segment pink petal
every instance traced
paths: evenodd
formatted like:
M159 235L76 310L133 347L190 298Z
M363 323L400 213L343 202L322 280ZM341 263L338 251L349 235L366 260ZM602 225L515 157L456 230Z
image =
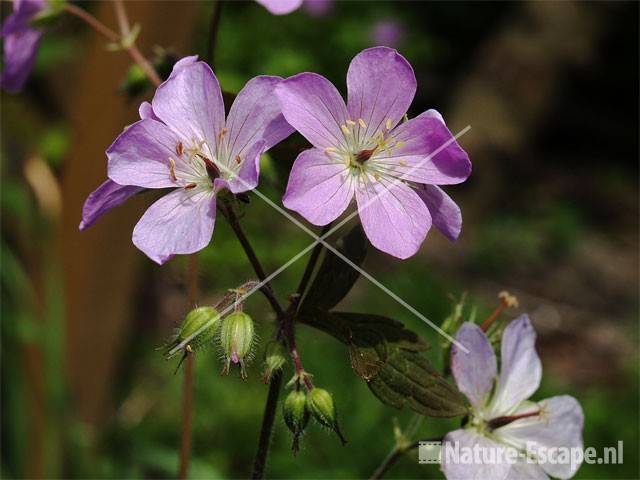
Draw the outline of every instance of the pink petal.
M151 103L146 101L144 101L140 104L139 108L138 112L139 112L140 119L150 119L154 120L159 121L158 116L157 118L155 114L153 111Z
M517 410L516 414L524 413L538 409L542 410L542 415L520 419L495 430L493 435L521 449L529 448L529 451L535 454L541 448L546 449L546 454L551 455L555 448L561 447L577 449L582 449L583 445L582 433L584 424L584 415L581 407L574 397L564 395L553 397L534 404L528 402ZM560 462L557 456L559 451L555 450L555 456L539 464L549 475L562 479L570 478L575 474L580 465L571 465L571 462Z
M169 157L176 157L175 149L179 139L175 133L163 124L157 121L149 119L145 119L137 122L124 130L107 150L109 178L120 185L134 185L149 188L162 188L176 186L171 178L169 168Z
M456 334L455 340L470 351L466 353L453 343L451 349L451 369L459 390L466 395L474 407L480 407L484 406L493 386L497 376L497 366L495 353L485 333L475 323L465 322Z
M152 102L153 112L159 118L182 138L188 142L205 140L210 149L214 149L225 122L225 116L224 105L221 90L217 79L210 67L205 62L195 62L183 66L157 89Z
M242 162L234 177L226 182L225 187L229 189L232 193L241 193L255 188L258 184L259 174L260 158L265 150L265 145L264 141L259 141L254 143L244 151Z
M126 186L120 185L110 180L106 180L94 191L89 195L85 202L83 207L82 218L79 228L82 231L92 225L98 218L111 209L122 204L128 199L144 190L144 188L135 186Z
M434 110L430 110L417 117L401 124L390 133L391 141L399 142L399 146L394 147L392 142L389 149L383 151L372 158L374 163L394 172L393 174L407 180L420 183L440 185L461 183L467 179L471 173L471 164L468 156L455 139L442 120L441 116Z
M462 217L460 208L441 188L431 185L421 185L416 190L417 193L424 202L429 210L431 214L434 226L438 228L445 237L452 241L456 240L461 232L462 222Z
M294 11L299 8L302 4L304 0L255 0L260 4L266 8L269 12L275 15L282 15L290 13Z
M224 139L229 148L231 158L235 159L239 155L243 161L246 152L257 142L264 141L264 149L267 150L290 135L295 130L286 121L281 111L279 102L274 93L275 87L283 80L279 77L269 76L259 76L250 80L238 94L230 110L226 124L227 130Z
M339 126L344 125L348 116L344 101L334 86L325 78L317 74L308 72L296 75L281 82L276 88L276 94L280 102L282 112L288 123L301 133L313 146L321 149L338 146L345 142L344 135Z
M512 321L505 330L502 337L501 354L501 371L497 387L492 401L491 410L493 417L509 415L518 407L521 402L528 399L539 387L542 373L541 361L535 350L536 334L530 322L529 317L525 314Z
M382 178L378 182L371 177L365 182L360 179L356 191L356 196L360 218L364 229L373 246L389 254L401 259L405 259L415 254L419 249L424 240L431 225L431 216L425 204L413 190L402 182L393 182Z
M134 244L150 258L157 263L162 264L174 254L188 254L196 252L206 247L210 241L213 232L216 212L216 199L212 190L193 189L193 190L177 189L156 201L144 214L134 228L132 240Z
M522 460L511 465L508 476L507 476L506 480L549 480L549 478L544 471L538 464L532 463L526 463Z
M324 152L317 149L310 149L302 152L297 158L292 168L283 201L286 207L299 213L312 223L316 225L325 225L334 220L345 211L353 197L355 182L347 166L328 157Z
M367 138L375 135L377 131L385 129L389 120L391 126L395 126L403 117L407 111L415 95L417 82L412 68L405 58L395 50L387 47L374 47L363 51L353 58L347 73L348 99L348 110L352 120L363 119L366 125L364 136Z
M493 449L495 453L487 453L487 460L492 460L491 455L496 455L492 458L497 459L499 454L504 460L507 456L499 451L505 451L505 446L498 443L482 435L472 429L460 429L448 433L443 440L441 466L447 480L504 480L508 476L511 466L507 461L500 462L494 461L483 462L482 450L489 452ZM476 444L479 451L479 463L474 463L473 449ZM471 452L470 458L467 452Z

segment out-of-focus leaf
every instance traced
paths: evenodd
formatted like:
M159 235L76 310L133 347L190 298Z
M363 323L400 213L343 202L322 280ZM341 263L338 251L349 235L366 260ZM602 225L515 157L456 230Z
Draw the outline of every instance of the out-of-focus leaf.
M314 279L303 298L300 310L329 310L339 303L350 291L359 276L359 272L346 262L331 251L327 251L324 259L316 274ZM367 241L361 226L359 223L338 241L335 248L359 267L364 261L367 250Z
M326 332L347 345L352 366L355 372L366 381L372 392L383 402L397 408L407 407L420 414L435 417L450 417L464 415L467 411L464 399L460 392L439 373L421 353L428 348L424 340L395 320L376 315L337 312L307 311L300 315L299 320Z

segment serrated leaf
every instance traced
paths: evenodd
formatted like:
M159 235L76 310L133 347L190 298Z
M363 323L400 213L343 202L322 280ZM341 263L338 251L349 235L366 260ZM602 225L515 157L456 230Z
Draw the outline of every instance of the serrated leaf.
M422 352L428 348L426 342L400 322L378 315L336 312L317 312L305 312L299 317L300 321L329 333L348 347L352 367L357 374L366 381L372 392L383 402L397 408L407 407L420 414L435 417L452 417L467 414L464 398L454 385L447 381L430 363Z
M341 258L327 250L325 256L310 286L304 294L299 311L310 310L329 310L339 303L349 292L359 277L359 272ZM359 267L364 261L367 250L367 241L361 226L357 224L349 232L339 239L336 245L336 249Z

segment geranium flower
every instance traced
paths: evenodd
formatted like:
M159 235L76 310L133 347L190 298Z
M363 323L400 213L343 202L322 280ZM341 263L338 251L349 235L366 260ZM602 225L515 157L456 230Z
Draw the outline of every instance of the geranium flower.
M38 46L42 35L41 31L31 26L32 20L47 7L46 0L14 0L12 14L7 17L3 24L1 33L4 43L4 69L1 74L0 83L3 88L14 93L21 90L35 62Z
M511 464L505 460L501 463L490 462L471 464L455 461L443 461L442 469L449 480L474 478L481 479L546 479L550 476L565 479L573 476L580 465L571 463L571 459L562 459L560 451L550 449L560 447L582 449L583 412L577 400L570 396L557 396L537 402L527 400L539 388L542 372L541 362L535 350L536 335L527 315L522 315L507 326L503 334L501 348L502 371L498 377L496 357L486 334L475 324L466 322L456 334L456 341L468 348L469 354L452 345L451 368L458 387L471 403L471 416L465 428L450 432L444 439L445 448L458 442L460 447L472 447L476 445L484 449L497 451L510 447L529 454L535 462L521 460ZM537 461L535 455L545 449L546 461Z
M411 65L395 50L385 47L376 47L362 51L352 60L347 75L348 101L347 106L336 89L326 78L314 73L302 73L286 79L276 89L284 117L315 147L300 153L293 166L283 202L286 207L299 213L314 225L326 225L342 215L355 195L364 230L374 247L399 258L406 258L416 254L433 222L450 240L456 239L461 229L460 208L436 185L457 184L467 179L471 171L471 164L466 153L457 143L438 112L430 110L406 122L402 121L414 97L417 82Z
M294 131L284 120L273 92L281 78L261 75L250 80L238 94L226 119L221 90L217 78L207 64L190 57L177 63L170 78L159 86L152 101L141 106L141 120L126 128L107 150L109 181L90 196L85 207L81 228L85 227L106 211L142 189L175 189L152 204L133 229L133 243L151 259L161 264L176 254L193 253L205 247L211 239L216 215L216 195L224 189L238 194L256 187L258 183L260 155Z
M333 0L255 0L260 4L266 8L271 13L275 15L285 15L291 13L299 8L303 5L309 14L316 16L322 16L327 14L332 8Z

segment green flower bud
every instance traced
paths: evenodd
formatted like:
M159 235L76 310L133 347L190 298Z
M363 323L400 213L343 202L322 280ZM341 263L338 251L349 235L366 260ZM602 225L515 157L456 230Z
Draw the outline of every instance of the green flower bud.
M220 320L218 311L214 308L209 306L202 306L194 309L188 313L183 322L172 339L167 344L165 348L165 356L170 357L177 353L176 348L186 341L187 343L179 349L183 351L183 356L178 365L178 369L187 355L204 347L212 341L220 325Z
M314 419L323 426L333 430L338 436L343 444L346 444L347 442L340 430L337 419L337 414L331 394L324 389L314 388L307 394L307 407Z
M224 352L225 358L225 364L222 374L228 374L231 361L232 363L240 365L240 374L243 379L247 378L245 367L245 360L250 354L254 339L254 325L250 316L243 312L234 312L223 320L220 331L220 342Z
M283 407L283 415L285 423L293 435L292 448L295 455L299 450L299 440L305 429L308 423L310 415L307 406L306 393L302 390L294 390L289 393L284 402Z
M133 64L128 69L124 78L119 87L120 92L126 93L130 100L142 94L151 85L143 69L138 64Z
M275 372L280 372L286 363L286 351L281 343L277 341L272 341L267 346L265 352L265 365L264 382L268 383Z

